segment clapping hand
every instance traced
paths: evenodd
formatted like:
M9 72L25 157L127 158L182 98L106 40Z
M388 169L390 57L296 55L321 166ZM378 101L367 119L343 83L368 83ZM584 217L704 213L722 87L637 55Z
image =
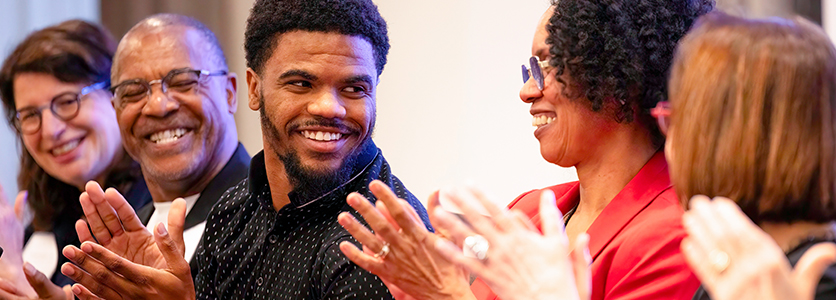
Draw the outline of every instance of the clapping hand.
M704 196L694 196L690 203L690 210L683 216L683 224L689 235L682 243L682 249L688 263L712 298L716 300L747 299L757 300L798 299L813 299L816 287L824 271L836 261L836 246L832 243L820 243L807 250L793 270L784 253L773 239L752 222L733 201L718 196L712 200Z
M561 215L555 204L554 194L549 190L544 190L541 194L540 213L542 233L532 224L528 217L517 211L511 211L498 207L480 192L473 189L460 189L444 194L463 211L467 224L457 217L439 208L432 211L433 223L439 229L447 230L454 240L464 245L471 252L466 256L461 247L444 240L436 240L436 249L445 257L477 275L502 299L589 299L591 291L591 280L589 266L591 259L587 249L589 237L585 234L580 235L572 249L564 230ZM482 215L481 211L486 211L488 216Z

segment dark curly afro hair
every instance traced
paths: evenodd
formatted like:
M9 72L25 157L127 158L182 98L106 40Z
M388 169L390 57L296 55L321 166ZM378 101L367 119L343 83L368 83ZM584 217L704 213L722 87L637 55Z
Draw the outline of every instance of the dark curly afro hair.
M378 75L382 72L387 60L387 55L390 48L386 23L380 14L375 4L370 0L257 0L251 11L247 23L245 34L245 47L247 66L260 74L264 64L271 56L281 34L296 30L316 32L332 32L348 35L361 37L368 41L373 47Z
M552 0L555 10L547 26L548 36L547 41L552 57L549 63L556 68L559 76L568 70L573 86L579 89L571 94L588 98L594 111L600 111L606 101L615 101L621 108L616 110L615 117L619 122L632 122L637 112L641 119L649 119L652 125L648 110L667 98L667 79L677 43L686 33L698 17L713 10L715 4L714 0ZM655 126L650 125L656 136L661 136Z

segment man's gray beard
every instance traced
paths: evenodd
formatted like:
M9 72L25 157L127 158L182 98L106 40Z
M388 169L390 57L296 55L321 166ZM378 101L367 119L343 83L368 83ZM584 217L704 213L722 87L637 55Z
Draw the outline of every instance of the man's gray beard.
M301 162L299 155L294 149L283 155L275 150L280 142L278 129L274 126L267 116L264 107L264 103L262 98L260 110L260 117L263 133L274 150L274 154L282 161L288 178L293 187L293 191L299 199L306 200L311 200L323 195L331 191L349 180L357 166L358 161L358 157L362 150L371 139L368 137L342 161L340 167L333 171L329 172L323 172L305 167Z

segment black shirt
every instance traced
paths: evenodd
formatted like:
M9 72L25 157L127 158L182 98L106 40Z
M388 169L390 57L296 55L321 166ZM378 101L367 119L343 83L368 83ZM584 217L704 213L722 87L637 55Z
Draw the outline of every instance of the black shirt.
M360 220L359 214L346 204L346 196L354 190L375 202L367 187L372 180L379 179L389 186L399 197L408 201L417 211L425 224L429 224L426 211L420 203L391 172L390 167L374 144L369 142L363 150L353 177L337 188L315 199L300 199L294 192L289 194L291 203L277 211L273 207L271 194L266 175L263 150L252 159L249 177L226 192L210 214L202 240L195 254L199 268L196 283L197 299L392 299L388 290L378 277L353 264L339 251L339 242L346 241L360 245L336 220L339 212L348 211Z
M816 289L814 299L817 300L836 300L836 265L831 265L824 272ZM832 242L836 242L836 241L824 240L811 240L801 244L787 254L787 257L792 267L794 267L806 251L817 243L827 241ZM692 299L695 300L712 300L706 291L701 285Z

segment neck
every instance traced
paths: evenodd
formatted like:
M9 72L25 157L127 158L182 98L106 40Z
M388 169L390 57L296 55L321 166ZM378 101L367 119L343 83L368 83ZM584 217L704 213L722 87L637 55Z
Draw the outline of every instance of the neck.
M621 124L620 129L605 137L605 141L582 162L576 165L580 186L580 200L575 214L583 214L597 216L632 179L658 150L651 141L649 133L635 121L628 124Z
M169 202L174 200L179 197L186 197L201 193L226 165L232 157L237 148L237 140L234 144L228 143L226 147L222 147L215 155L221 158L217 163L211 163L200 176L189 176L181 180L173 180L153 178L149 176L145 177L148 189L154 202Z
M759 226L768 234L772 237L785 253L787 253L798 246L809 238L833 238L836 224L832 223L822 223L796 222L791 224L785 223L777 223L765 222Z
M271 194L273 206L275 210L279 210L286 205L290 203L289 193L294 189L287 174L283 163L279 157L273 153L266 142L264 151L265 167Z

